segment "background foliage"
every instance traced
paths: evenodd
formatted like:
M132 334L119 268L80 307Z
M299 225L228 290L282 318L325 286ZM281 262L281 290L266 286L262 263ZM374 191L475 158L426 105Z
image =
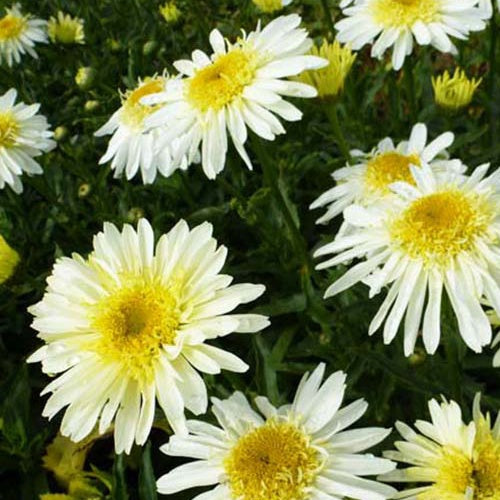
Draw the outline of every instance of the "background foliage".
M23 258L15 276L0 291L0 499L35 499L41 493L62 491L51 473L42 466L42 455L57 433L60 416L49 423L40 416L44 401L38 394L47 381L39 366L26 366L25 359L41 343L35 337L26 308L40 299L55 257L90 251L93 236L107 220L120 225L146 215L159 235L169 230L181 216L192 226L206 220L214 224L216 238L231 249L225 270L239 282L265 283L267 291L254 310L271 316L272 326L259 335L237 334L224 339L224 345L245 359L252 367L248 373L205 377L211 394L224 398L237 388L252 396L265 393L275 404L289 400L302 373L324 360L329 372L340 369L348 371L347 401L364 396L371 406L362 424L392 426L397 418L408 422L427 417L427 399L441 395L461 401L467 417L475 391L482 390L485 408L500 408L500 372L491 368L492 350L478 355L464 349L453 320L443 319L447 346L430 358L421 349L408 359L403 356L402 334L389 346L384 346L380 333L369 339L366 328L380 303L380 297L369 301L364 284L324 302L321 295L327 286L343 269L314 272L310 250L333 237L339 221L322 227L313 224L320 212L311 213L307 206L332 183L329 173L344 164L328 121L317 101L299 102L305 116L301 122L287 125L288 134L265 146L263 153L271 158L279 173L279 186L303 238L299 241L290 231L255 155L255 172L249 172L232 150L224 172L214 181L208 181L198 165L144 187L139 181L113 180L109 167L96 164L104 151L107 139L95 139L93 133L120 104L118 91L134 87L138 78L173 69L170 62L188 56L195 47L208 49L208 31L217 26L226 36L237 36L240 28L253 29L260 16L250 0L179 0L182 18L174 27L160 17L156 0L23 0L22 9L46 20L59 9L85 19L86 44L82 46L41 45L38 61L25 57L20 65L0 70L0 94L15 86L26 103L39 102L53 127L66 126L68 134L53 152L42 157L45 175L23 179L26 191L19 197L7 188L0 192L0 231ZM483 76L483 82L472 106L454 117L444 115L434 106L430 76L455 65L453 58L421 47L411 57L416 91L413 111L403 72L390 71L386 61L373 61L366 49L359 54L339 108L341 125L350 147L369 150L385 135L404 140L417 120L427 123L433 137L450 128L458 136L451 152L473 168L485 161L497 166L500 154L496 120L499 114L498 83L494 69L498 62L492 50L496 30L492 27L461 44L458 61L470 76ZM145 449L134 449L130 456L114 457L111 438L97 440L87 458L86 471L93 470L103 497L155 499L154 479L180 461L161 455L157 449L168 439L166 426L160 422ZM331 37L320 0L295 0L287 10L300 13L314 38ZM95 85L84 92L75 83L74 76L81 65L96 69ZM329 0L332 17L339 17L337 1ZM174 495L175 499L192 498L192 493ZM97 108L90 111L88 101L97 101ZM458 363L447 355L458 352Z

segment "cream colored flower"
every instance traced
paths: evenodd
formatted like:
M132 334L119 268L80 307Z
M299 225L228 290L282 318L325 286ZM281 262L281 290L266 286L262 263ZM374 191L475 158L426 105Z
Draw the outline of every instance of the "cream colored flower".
M58 10L57 18L51 17L48 23L48 34L50 39L53 43L70 44L84 44L85 42L84 21L79 18L74 18Z

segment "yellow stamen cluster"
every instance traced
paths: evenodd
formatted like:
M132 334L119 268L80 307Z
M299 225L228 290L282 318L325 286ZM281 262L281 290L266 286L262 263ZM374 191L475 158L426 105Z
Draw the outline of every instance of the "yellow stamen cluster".
M413 201L392 223L390 227L391 239L396 247L414 259L423 260L426 265L437 265L445 267L450 265L450 261L460 253L474 250L477 239L487 235L488 228L495 215L493 208L485 199L476 194L464 192L453 188L444 191L424 196Z
M140 100L145 96L163 91L165 80L162 76L157 78L146 78L135 90L127 92L123 97L121 117L122 122L131 127L139 129L142 128L144 119L154 111L157 107L141 104Z
M19 17L9 13L0 19L0 41L18 38L19 36L24 30L26 26L27 20L25 17Z
M455 111L461 108L468 106L472 100L475 92L481 83L483 79L468 79L464 71L457 67L452 77L446 70L441 76L431 78L434 91L435 101L437 105L445 109Z
M12 248L8 244L0 234L0 284L8 280L13 274L20 260L19 254Z
M79 18L73 18L69 15L59 11L57 15L57 18L51 17L48 23L48 33L49 37L53 43L70 44L85 44L84 21Z
M7 111L7 112L0 113L0 148L4 147L8 148L12 147L15 143L18 135L19 129L19 125L12 112Z
M97 304L95 317L91 320L93 329L100 334L97 343L93 347L98 354L108 362L114 362L122 365L128 375L134 378L140 383L151 382L154 376L154 362L159 356L162 345L173 345L176 338L180 314L177 301L177 295L174 288L155 283L137 280L129 286L121 288L104 298Z
M256 68L256 57L251 51L238 48L232 50L226 54L220 56L211 64L197 71L190 79L187 86L187 99L193 106L203 112L210 110L216 111L231 103L242 95L244 88L254 80Z
M329 99L338 97L343 91L346 79L356 58L356 54L352 52L348 46L343 46L337 41L330 43L325 39L320 47L314 46L311 50L311 54L329 60L329 65L324 68L316 70L305 71L297 77L298 81L311 85L317 89L319 98L324 98Z
M405 155L391 150L390 152L380 153L367 162L364 180L365 190L369 193L380 195L386 195L390 193L390 185L396 182L405 182L414 185L415 183L410 169L410 165L420 166L420 158L416 155Z
M440 0L376 0L371 4L372 14L375 22L386 28L410 28L418 21L428 24L440 20Z
M262 12L271 13L275 12L283 8L283 5L282 0L252 0L253 2Z
M321 465L320 459L316 450L311 446L310 439L302 430L292 423L270 419L263 426L253 429L241 437L231 451L224 464L232 494L232 498L237 498L241 500L302 500L307 498L306 490L313 482Z
M167 23L176 23L179 19L181 15L181 12L174 1L167 1L164 5L160 6L159 11L162 16Z

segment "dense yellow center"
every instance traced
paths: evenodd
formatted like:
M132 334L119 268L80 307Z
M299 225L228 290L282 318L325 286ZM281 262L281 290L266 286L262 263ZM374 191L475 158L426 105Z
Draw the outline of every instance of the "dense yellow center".
M381 25L385 28L402 28L406 27L409 28L415 24L415 22L420 21L427 24L440 20L441 0L376 0L371 4L372 14L375 22Z
M0 147L12 147L14 144L19 131L19 127L18 123L15 119L14 115L10 112L0 113Z
M193 106L203 112L210 110L218 110L229 104L242 95L244 88L254 80L256 68L255 55L244 49L234 49L228 53L220 56L211 64L197 71L190 79L187 86L187 99Z
M472 461L460 451L452 448L444 449L437 465L438 472L435 483L425 492L418 496L418 500L455 500L465 498L473 500L500 500L500 443L494 441L490 433L487 438L479 442L474 451L474 456Z
M385 195L390 193L390 184L400 181L415 184L410 168L410 165L420 166L420 158L416 155L412 155L406 156L396 152L395 151L378 154L367 163L364 179L365 187L369 192L373 192Z
M393 243L401 250L414 259L422 259L427 265L449 265L450 260L462 252L473 250L477 239L486 235L490 223L495 216L493 208L485 199L477 195L460 191L456 189L452 189L417 198L392 223L390 227L390 233Z
M158 93L162 91L164 87L164 78L155 78L147 81L134 90L127 93L123 102L121 117L122 122L132 128L141 129L145 118L158 108L156 106L152 106L141 104L140 100L147 95Z
M264 425L249 432L241 437L228 456L225 461L225 468L233 498L241 500L302 500L308 498L307 488L313 483L321 464L318 453L311 445L309 437L292 423L269 420Z
M106 361L120 363L128 374L140 382L150 382L154 374L154 362L159 356L162 345L171 345L175 343L180 313L175 292L170 288L154 283L137 282L127 287L122 288L102 299L97 306L97 312L92 322L93 328L101 335L95 349Z
M7 15L0 19L0 41L16 38L21 34L25 27L26 22L23 17L16 17L11 14L7 14Z

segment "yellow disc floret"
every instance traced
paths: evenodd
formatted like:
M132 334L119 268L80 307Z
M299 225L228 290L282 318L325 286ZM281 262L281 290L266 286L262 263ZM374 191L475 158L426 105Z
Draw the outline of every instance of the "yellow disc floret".
M4 147L8 148L13 146L16 140L19 130L19 125L13 114L10 112L0 113L0 148Z
M487 236L488 228L495 216L494 208L482 197L473 193L467 193L454 188L421 197L412 202L392 223L390 227L391 239L396 247L414 259L421 259L428 265L437 265L446 266L450 264L450 260L462 252L473 251L478 238Z
M410 28L418 21L428 24L439 20L441 16L440 12L441 0L377 0L372 3L371 9L375 22L386 28Z
M162 76L157 78L146 78L135 90L127 92L123 98L121 117L122 122L131 127L139 129L142 128L144 119L150 114L158 108L158 107L141 104L140 100L147 95L158 93L162 91L164 87L165 80Z
M203 112L211 109L216 111L231 103L242 95L244 88L254 80L256 68L256 56L250 51L238 48L218 57L213 63L197 71L190 79L187 86L187 99L196 108Z
M9 13L0 19L0 41L18 38L19 36L24 30L26 26L26 19L22 17L15 16Z
M180 314L174 289L152 282L145 282L141 279L127 286L118 289L100 301L97 305L97 311L92 321L92 328L101 335L94 348L105 361L120 363L125 369L127 373L139 382L150 382L154 375L154 362L159 356L162 345L173 345L176 338Z
M321 463L318 453L311 445L309 437L293 423L274 420L269 420L263 426L253 429L239 439L227 458L224 464L233 498L237 498L241 500L301 500L308 497L306 489L313 483L319 470Z
M436 78L432 77L432 82L436 104L441 107L450 110L457 110L470 104L475 92L481 83L482 79L468 79L464 71L457 67L452 77L447 70Z
M404 155L393 151L378 154L368 161L364 178L364 185L367 192L379 195L386 195L390 193L390 184L397 182L404 182L412 184L415 183L410 169L410 165L420 166L420 158L416 155Z

